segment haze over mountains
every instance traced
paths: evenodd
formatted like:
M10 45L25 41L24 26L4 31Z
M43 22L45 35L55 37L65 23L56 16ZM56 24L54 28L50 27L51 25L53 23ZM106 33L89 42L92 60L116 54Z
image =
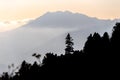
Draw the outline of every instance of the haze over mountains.
M29 60L29 61L33 59L31 55L35 52L37 52L41 54L44 54L48 52L52 52L60 54L64 52L65 44L65 37L68 32L70 33L74 40L75 45L74 46L75 49L82 49L83 46L86 40L90 33L99 32L102 36L102 33L107 31L108 32L110 33L112 29L114 24L120 20L103 20L91 17L89 17L85 15L77 13L72 13L68 11L63 12L59 11L57 12L49 12L38 18L29 22L25 25L19 28L15 29L11 31L0 33L0 71L5 71L8 65L12 63L16 63L15 64L19 63L25 59L25 60ZM80 44L77 44L78 43Z

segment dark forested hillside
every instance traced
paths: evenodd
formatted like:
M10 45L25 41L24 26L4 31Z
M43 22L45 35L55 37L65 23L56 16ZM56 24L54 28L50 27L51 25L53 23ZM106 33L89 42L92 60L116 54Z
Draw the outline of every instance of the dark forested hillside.
M2 74L1 80L31 80L50 79L60 79L58 78L64 79L64 77L70 77L68 78L75 77L80 78L84 76L92 75L95 76L100 76L98 77L108 74L113 74L113 71L118 71L119 63L120 44L120 23L115 23L117 24L113 27L112 36L110 37L106 31L102 36L99 33L95 32L94 34L90 34L88 37L83 49L84 50L76 50L73 48L74 42L72 41L74 41L69 33L68 34L66 38L65 38L66 40L65 45L66 43L65 54L64 53L58 56L57 54L49 53L46 54L43 59L41 63L40 59L41 55L36 53L32 55L32 56L37 58L39 63L35 62L33 63L35 64L31 64L25 61L23 61L18 71L10 74L7 72ZM101 76L100 74L101 72Z

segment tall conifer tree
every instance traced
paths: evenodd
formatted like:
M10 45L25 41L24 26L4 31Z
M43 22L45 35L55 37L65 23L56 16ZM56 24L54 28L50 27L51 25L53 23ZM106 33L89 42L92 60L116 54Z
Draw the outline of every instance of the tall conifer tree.
M74 45L73 40L69 33L68 34L66 37L66 43L65 41L66 46L65 50L65 54L69 54L73 52L74 51L73 48L74 50L73 45Z

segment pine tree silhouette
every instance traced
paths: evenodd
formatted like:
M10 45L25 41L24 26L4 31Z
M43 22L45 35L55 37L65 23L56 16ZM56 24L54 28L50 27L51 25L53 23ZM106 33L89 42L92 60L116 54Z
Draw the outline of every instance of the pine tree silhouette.
M116 70L119 66L119 64L118 64L120 60L120 23L116 23L116 24L113 28L113 30L111 40L111 47L110 51L112 51L110 53L111 63L116 66Z
M110 55L110 40L109 36L107 32L105 32L102 37L102 52L103 50L102 54L106 57Z
M71 54L74 50L73 51L74 48L73 47L74 43L72 42L73 40L69 33L68 34L66 37L66 43L65 41L66 46L65 50L65 54Z
M120 52L120 23L116 23L116 24L113 29L111 40L112 53L113 51L117 56Z

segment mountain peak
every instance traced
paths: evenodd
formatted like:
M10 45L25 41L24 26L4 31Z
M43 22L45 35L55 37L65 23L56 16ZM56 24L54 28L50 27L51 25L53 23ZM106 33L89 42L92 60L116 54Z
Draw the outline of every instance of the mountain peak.
M68 15L72 16L75 15L79 15L80 17L80 15L85 17L89 17L88 16L80 13L75 13L68 11L57 11L55 12L48 12L43 15L43 16L50 15L48 16L53 15ZM40 16L39 18L41 18Z
M72 12L68 11L58 11L54 12L48 12L44 14L64 14L62 13L66 14L64 13L69 14L74 14Z
M79 27L80 24L84 24L82 25L86 24L90 24L90 22L96 21L96 18L92 18L82 14L78 13L73 13L69 11L58 11L56 12L48 12L46 13L42 16L41 16L33 21L32 21L26 25L29 25L27 26L42 27L66 27L66 28L71 26L72 27Z

